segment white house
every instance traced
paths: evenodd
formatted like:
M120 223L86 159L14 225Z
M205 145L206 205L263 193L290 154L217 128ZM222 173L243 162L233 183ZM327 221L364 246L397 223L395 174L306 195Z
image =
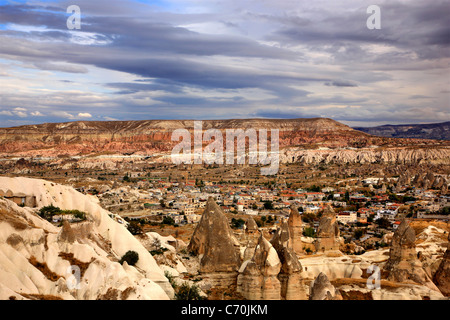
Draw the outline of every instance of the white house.
M345 224L350 223L357 222L357 212L355 211L343 211L345 212L341 212L336 215L336 220L340 222Z

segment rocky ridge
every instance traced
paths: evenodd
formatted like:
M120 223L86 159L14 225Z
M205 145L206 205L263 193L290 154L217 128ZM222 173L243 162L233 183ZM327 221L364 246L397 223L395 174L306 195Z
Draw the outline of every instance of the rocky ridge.
M358 162L365 163L390 162L399 163L417 163L428 161L435 163L448 163L450 151L448 142L442 141L410 139L396 139L373 136L353 129L332 119L322 118L310 119L242 119L202 121L202 129L207 130L212 128L221 130L224 136L227 129L256 129L279 130L280 144L280 162L317 163L321 162L354 163ZM82 121L62 123L50 123L38 125L31 125L9 128L0 128L0 153L4 156L14 155L24 157L45 157L70 156L94 154L128 154L143 155L168 154L178 142L170 140L175 129L185 129L190 132L193 140L194 120L143 120L141 121Z

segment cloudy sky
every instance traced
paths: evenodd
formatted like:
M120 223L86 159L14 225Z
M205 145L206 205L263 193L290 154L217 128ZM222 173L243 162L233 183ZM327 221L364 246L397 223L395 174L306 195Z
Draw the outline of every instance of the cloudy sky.
M380 0L359 1L319 0L119 0L19 1L0 0L0 127L37 123L85 120L277 118L328 117L352 126L369 126L387 124L443 122L450 120L450 1ZM66 11L70 5L77 5L81 11L81 29L68 30L67 19L72 15ZM366 9L374 4L379 6L381 14L381 29L369 29L365 23L371 15Z

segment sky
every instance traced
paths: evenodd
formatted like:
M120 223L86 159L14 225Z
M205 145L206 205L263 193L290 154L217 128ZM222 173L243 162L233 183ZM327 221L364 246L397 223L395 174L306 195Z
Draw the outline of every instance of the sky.
M387 124L429 123L450 121L450 1L382 0L357 1L337 0L154 0L120 0L20 1L0 0L0 127L7 127L48 122L171 119L294 118L328 117L351 126L373 126ZM80 29L69 29L66 20L73 21L66 9L73 4L80 8ZM380 7L380 29L369 29L366 22L374 16L366 10L371 4Z

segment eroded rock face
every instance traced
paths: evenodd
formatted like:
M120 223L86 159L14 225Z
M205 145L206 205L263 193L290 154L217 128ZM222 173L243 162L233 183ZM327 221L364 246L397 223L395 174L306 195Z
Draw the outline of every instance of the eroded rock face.
M245 248L243 256L243 261L248 260L249 260L253 257L255 249L257 245L260 233L259 232L258 227L255 221L252 217L249 217L246 222L244 226L244 238Z
M326 275L322 271L311 284L310 289L310 293L309 300L342 300L342 297L339 292L331 283Z
M388 280L398 282L412 282L424 285L434 290L438 290L424 270L422 264L417 257L415 242L415 232L413 228L409 226L409 220L404 219L395 232L392 239L391 246L389 254L389 258L384 267L384 270L388 273L387 278Z
M292 238L290 235L290 230L287 222L283 222L281 226L274 235L271 241L271 243L277 252L281 263L281 269L278 278L281 284L281 291L280 293L282 298L288 300L297 300L306 299L306 293L303 284L301 275L302 267L296 254L291 245Z
M449 243L447 245L447 249L439 266L433 278L434 282L442 293L442 294L446 296L450 296L450 234L448 238Z
M251 260L244 261L239 271L240 273L237 280L238 288L238 292L242 294L246 299L257 300L280 300L281 284L277 277L281 269L281 262L275 249L261 234L255 252Z
M225 272L237 272L240 262L239 254L235 246L237 240L235 239L226 217L221 208L217 205L211 196L207 202L204 212L200 221L196 228L189 244L187 250L195 254L200 256L200 266L199 271L202 273Z
M317 252L323 252L333 250L339 250L340 241L339 239L340 233L335 213L331 206L327 206L319 222L319 225L317 233L317 238L314 243Z
M303 253L303 245L301 240L302 234L302 221L301 216L296 208L291 208L291 212L288 221L289 231L291 244L290 245L294 252L299 255Z
M0 300L15 299L27 299L31 295L69 300L94 300L104 297L109 292L116 292L109 298L116 299L141 299L145 300L160 299L169 299L168 295L151 277L155 279L157 274L163 272L155 263L151 266L152 256L145 257L146 250L135 243L129 232L106 215L96 216L92 205L91 210L86 210L87 218L102 219L110 230L117 227L115 236L121 241L126 248L139 252L139 259L145 263L138 268L117 263L119 256L115 254L121 248L113 245L114 239L105 239L101 234L101 226L88 222L91 228L79 228L80 223L69 226L66 221L61 229L39 217L31 208L21 208L11 201L0 198ZM67 190L55 184L56 192L51 188L46 189L53 194L68 195ZM28 179L21 182L33 183L33 191L40 192L40 181ZM4 180L0 182L8 182L8 186L14 186L14 180L9 181ZM105 245L101 245L96 239L104 239ZM84 195L78 194L79 200L85 199ZM21 189L26 189L23 183ZM89 229L89 233L82 232Z
M71 227L69 222L65 220L63 222L62 228L59 234L58 235L58 240L61 241L65 241L70 243L74 243L75 239L75 235L74 232Z

